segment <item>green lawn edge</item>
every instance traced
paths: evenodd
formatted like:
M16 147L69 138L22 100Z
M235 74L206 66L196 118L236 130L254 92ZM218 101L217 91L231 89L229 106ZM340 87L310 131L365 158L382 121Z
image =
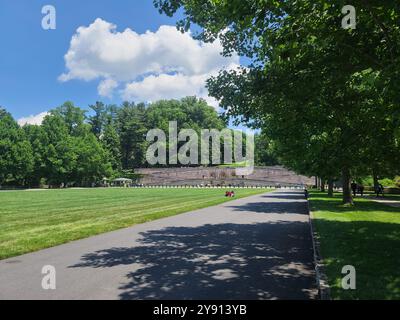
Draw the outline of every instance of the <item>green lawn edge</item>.
M376 202L368 198L356 198L354 207L346 207L341 204L341 195L337 194L332 198L320 192L310 192L310 208L316 231L319 237L321 254L331 290L332 299L350 300L361 299L396 300L400 299L400 209ZM344 290L341 285L344 275L341 269L346 265L353 265L356 270L356 290Z
M225 189L215 189L215 193L218 194L218 198L208 197L206 193L204 198L198 197L191 201L174 204L170 210L167 205L163 203L164 207L151 206L151 203L146 203L147 207L151 207L151 213L146 213L147 208L143 213L137 215L133 212L130 214L125 212L122 216L115 215L115 219L110 223L110 219L102 221L98 218L91 226L89 217L82 220L82 225L76 225L76 223L67 224L67 227L62 230L55 224L54 231L40 232L34 235L29 235L29 229L25 232L19 231L8 236L4 227L7 224L3 223L5 219L1 220L2 216L2 209L0 209L0 260L6 259L52 247L93 236L134 226L140 224L205 208L214 206L235 200L269 192L274 191L270 189L245 189L235 189L237 195L233 198L228 198L224 197ZM23 193L33 195L40 197L46 197L49 193L61 191L48 190L34 192L20 191L0 192L0 196L4 196L6 192L10 197L16 195L24 197ZM174 193L173 189L153 188L147 190L154 193L155 198L166 192ZM70 215L72 219L81 212L85 210L85 206L77 209L73 207L72 214L65 208L65 216ZM178 193L186 192L196 195L196 189L177 189ZM82 189L82 198L85 197L86 192L92 192L92 189ZM26 223L24 218L14 224L17 225ZM45 231L53 226L44 226ZM168 202L173 203L175 198L171 198ZM65 190L67 195L69 190ZM101 216L101 212L97 215Z

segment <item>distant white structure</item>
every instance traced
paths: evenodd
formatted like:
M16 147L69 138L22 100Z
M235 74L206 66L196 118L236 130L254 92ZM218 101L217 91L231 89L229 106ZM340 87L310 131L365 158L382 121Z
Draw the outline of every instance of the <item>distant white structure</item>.
M133 181L132 179L124 178L118 178L113 180L112 181L112 185L122 187L128 187L132 185Z

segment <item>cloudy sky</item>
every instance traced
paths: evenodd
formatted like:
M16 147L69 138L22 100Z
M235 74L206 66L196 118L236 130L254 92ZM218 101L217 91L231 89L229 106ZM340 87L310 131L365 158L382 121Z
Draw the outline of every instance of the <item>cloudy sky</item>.
M47 111L69 100L84 108L99 99L107 103L119 103L124 100L151 102L160 99L178 98L190 95L196 95L205 99L212 105L217 107L217 102L210 98L205 87L205 80L223 68L229 69L238 67L240 60L237 56L225 58L220 55L221 49L220 43L204 44L193 39L190 33L182 34L175 29L176 20L159 14L152 4L152 0L116 0L112 1L100 0L69 1L53 0L48 1L30 0L0 0L0 105L4 107L23 123L34 123L40 121ZM41 24L43 16L41 12L43 5L52 4L56 8L57 30L43 30Z

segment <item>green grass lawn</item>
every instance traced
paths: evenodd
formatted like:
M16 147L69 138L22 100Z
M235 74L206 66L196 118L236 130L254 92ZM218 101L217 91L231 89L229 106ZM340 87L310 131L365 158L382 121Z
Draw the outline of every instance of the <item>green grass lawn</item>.
M181 213L222 203L231 199L224 197L225 189L134 189L113 188L109 189L85 189L22 191L0 192L0 259L6 258L30 252L98 234ZM236 199L268 191L265 189L235 189Z
M332 291L332 298L337 299L400 299L400 208L395 208L366 199L357 198L354 207L345 207L341 205L341 195L337 195L333 198L329 198L324 194L312 191L310 200L311 210L314 214L316 230L320 236L321 248L321 254L326 265L326 271ZM341 270L344 265L353 265L356 269L357 290L344 290L341 286L342 275Z

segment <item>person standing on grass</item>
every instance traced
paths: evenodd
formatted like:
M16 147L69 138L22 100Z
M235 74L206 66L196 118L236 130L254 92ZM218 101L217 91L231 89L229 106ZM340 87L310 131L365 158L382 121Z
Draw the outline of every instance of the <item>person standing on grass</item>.
M356 197L357 191L357 185L354 180L351 184L351 188L353 192L353 196Z
M384 192L383 194L384 188L382 184L377 184L375 188L376 195L378 198L381 193L382 197L384 196Z
M364 186L360 184L359 186L358 184L358 190L360 195L363 196L364 194Z

